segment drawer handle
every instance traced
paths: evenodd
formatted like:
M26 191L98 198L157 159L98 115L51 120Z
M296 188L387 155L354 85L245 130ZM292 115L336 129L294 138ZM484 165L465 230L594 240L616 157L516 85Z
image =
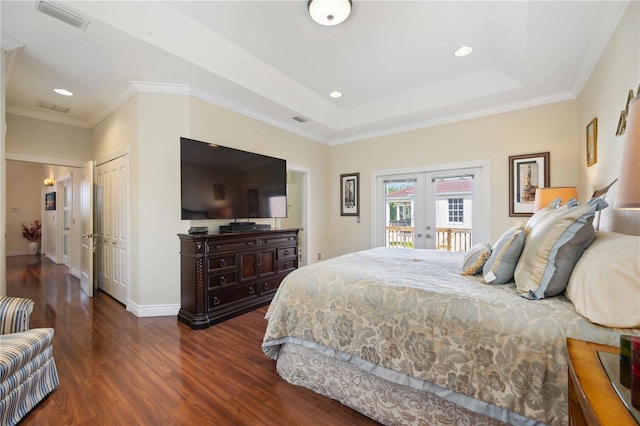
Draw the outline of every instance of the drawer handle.
M222 285L226 284L226 278L223 276L221 276L220 279L220 284Z
M289 254L289 250L287 249L284 250L284 255L288 255Z
M219 298L218 297L214 297L213 302L214 305L219 305L221 302Z
M251 295L255 294L255 289L253 287L249 287L249 294Z
M269 285L266 281L263 286L264 291L265 290L268 290L269 289Z
M227 266L226 260L224 259L223 258L220 262L220 267L224 267Z
M289 264L285 262L284 264L284 268L287 269L289 266Z
M214 248L216 249L220 249L221 246L219 245L215 245Z

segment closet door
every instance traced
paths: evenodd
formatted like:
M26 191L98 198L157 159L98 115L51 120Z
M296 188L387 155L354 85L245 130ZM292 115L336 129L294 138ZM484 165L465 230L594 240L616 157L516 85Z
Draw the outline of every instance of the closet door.
M123 156L98 166L96 173L96 213L98 257L98 287L125 305L127 297L127 281L128 271L127 254L129 237L127 223L128 201L128 156Z

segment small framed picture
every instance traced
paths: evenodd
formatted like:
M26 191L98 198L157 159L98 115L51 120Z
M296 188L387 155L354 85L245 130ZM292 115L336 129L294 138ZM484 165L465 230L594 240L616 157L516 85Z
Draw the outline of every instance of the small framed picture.
M341 204L340 212L341 216L359 216L359 173L340 174L340 206Z
M49 211L52 210L56 210L56 193L52 192L50 193L45 194L45 210Z
M591 166L597 163L597 116L587 125L586 130L586 154L587 166ZM621 131L624 132L624 129Z
M522 217L531 216L533 212L536 188L548 187L550 183L550 152L544 152L542 153L512 156L509 157L509 216L514 217Z

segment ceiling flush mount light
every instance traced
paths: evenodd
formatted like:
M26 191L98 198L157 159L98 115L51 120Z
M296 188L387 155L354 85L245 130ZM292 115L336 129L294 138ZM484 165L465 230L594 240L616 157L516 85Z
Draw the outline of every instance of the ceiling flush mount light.
M333 26L345 21L351 12L352 4L352 0L308 0L308 10L312 19L319 24L326 26Z
M334 91L329 94L330 96L330 97L334 98L338 98L342 96L342 93L338 91Z
M469 55L473 50L473 48L469 46L464 45L455 50L454 55L458 57L461 57Z
M73 96L73 94L72 92L65 89L63 89L57 88L53 91L61 95L68 96Z

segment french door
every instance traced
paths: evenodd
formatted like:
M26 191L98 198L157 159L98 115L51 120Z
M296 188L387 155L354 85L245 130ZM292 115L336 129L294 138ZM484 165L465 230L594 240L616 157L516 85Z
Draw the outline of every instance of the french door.
M488 166L481 162L480 166L457 167L453 168L444 167L421 171L379 173L375 176L374 217L373 245L379 247L385 246L401 248L432 249L455 251L466 251L475 242L490 240L490 216L487 203L482 200L488 197Z

